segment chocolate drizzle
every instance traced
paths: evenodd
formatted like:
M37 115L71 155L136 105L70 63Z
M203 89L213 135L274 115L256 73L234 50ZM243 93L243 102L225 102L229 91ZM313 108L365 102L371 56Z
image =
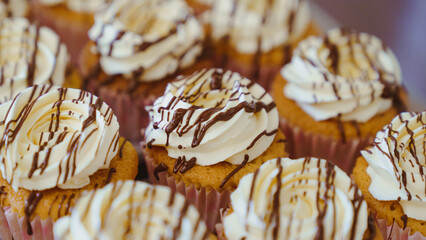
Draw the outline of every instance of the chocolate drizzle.
M181 156L183 157L178 157L178 158L175 162L174 169L173 167L173 172L175 173L179 172L183 174L184 173L191 169L191 168L195 166L196 160L195 156L187 161L185 156Z
M228 181L240 170L248 163L249 158L250 157L246 154L244 158L244 161L232 171L227 175L221 183L219 187L219 188L223 188Z
M145 36L152 27L156 25L155 22L158 21L154 16L150 17L139 27L141 29L136 31L129 29L127 25L132 23L125 22L128 16L122 16L122 14L129 14L128 9L135 7L133 4L126 4L120 7L121 9L114 16L110 16L103 23L97 38L92 40L96 44L99 55L110 57L120 58L120 56L113 56L114 52L114 47L118 41L125 38L127 33L137 34L142 37L143 41L139 44L133 46L129 51L133 51L133 55L136 55L146 51L151 51L153 47L163 46L162 42L167 42L174 35L178 35L186 30L180 30L186 28L187 22L194 18L193 14L185 9L185 11L178 15L179 19L173 21L169 20L170 22L168 31L155 39L145 38ZM148 67L154 68L163 62L164 59L168 58L172 58L178 62L179 68L182 63L182 59L186 57L188 53L197 46L201 46L201 36L197 36L196 39L186 39L188 40L192 40L191 44L181 44L174 46L174 48L168 52L161 55L156 54L158 58ZM124 30L120 30L112 40L109 39L108 49L107 53L100 50L104 47L103 41L99 41L105 36L106 26L116 25L114 23L115 19L120 19L125 20L119 24L124 26ZM139 79L144 78L144 74L146 70L144 66L140 65L130 72L131 77L124 76L130 82L126 92L131 93L136 90L139 83ZM157 8L161 8L161 1L153 1L137 7L146 11L150 11L155 12ZM86 77L87 81L99 75L102 71L99 65L93 68L90 74ZM114 82L115 76L109 76L111 81L106 81L107 83ZM123 76L122 74L118 74L118 76ZM176 48L182 48L177 50ZM151 16L151 14L146 15Z
M268 186L268 193L268 212L265 218L266 224L264 238L268 236L272 235L272 239L286 239L290 238L292 232L297 228L299 232L303 231L303 219L295 221L292 213L288 214L287 224L285 228L281 225L280 214L281 216L280 206L283 205L281 196L288 193L283 193L280 191L290 187L298 189L298 185L305 185L305 180L300 176L305 174L317 182L315 207L317 211L316 224L316 234L314 239L335 239L337 236L335 232L341 230L336 228L338 226L336 213L337 209L335 205L337 195L336 192L336 166L328 161L317 159L315 163L311 163L315 158L306 157L303 161L302 169L299 171L290 165L288 169L292 169L283 176L286 166L282 164L281 158L277 158L274 163L277 166L273 172L275 177L265 182L267 182L274 185ZM353 213L352 225L350 229L350 235L347 239L354 239L355 234L358 230L357 224L361 207L366 204L361 193L355 184L351 180L351 183L347 190L348 197L352 203ZM254 172L251 183L245 219L247 219L252 208L256 206L252 203L254 195L259 191L256 189L259 185L258 180L262 183L267 179L263 174L259 179L259 168ZM298 195L294 195L289 199L290 203L294 201L304 201L300 198L306 198L306 191ZM287 178L290 176L293 178L301 178L294 182ZM375 236L374 228L370 233L370 238ZM247 233L249 226L246 220L245 227ZM325 222L326 218L331 218L332 222ZM296 223L300 223L299 228L292 225ZM289 182L282 183L283 179L287 179ZM318 171L316 174L316 179L314 179L315 173L311 171ZM296 172L301 175L292 176ZM326 232L325 227L332 230ZM370 222L373 215L369 215ZM306 183L310 186L306 178ZM331 210L332 216L329 216ZM375 227L373 220L373 228ZM284 184L285 188L281 185Z
M42 193L38 191L31 191L25 203L24 214L25 212L25 221L27 229L27 233L28 235L32 235L33 232L32 227L30 222L32 220L30 219L32 215L35 211L39 202L42 197Z
M375 220L373 214L369 214L368 219L368 229L369 235L368 240L372 240L376 238L375 237L377 233L376 234L376 229Z
M158 145L170 146L170 134L175 134L180 137L192 130L193 134L191 144L191 148L196 148L201 144L206 134L216 123L229 120L242 111L249 113L257 113L261 111L268 113L276 107L272 99L264 103L263 101L268 95L266 91L262 92L257 96L252 95L250 89L254 86L254 82L233 73L229 71L227 72L220 69L205 69L194 73L190 76L170 84L165 94L173 93L166 101L157 101L150 110L150 114L158 114L159 116L156 121L152 122L152 131L146 131L147 147L151 149L154 142ZM196 165L196 158L183 155L176 159L173 169L174 173L184 173ZM207 102L207 106L199 106L195 104L198 99L208 98L207 96L212 90L222 92L225 96L222 100L215 99L216 103ZM264 130L254 137L251 143L247 146L247 150L253 148L258 141L264 137L273 137L278 132L278 128L270 131ZM150 137L151 133L161 128L166 135L166 139L165 143L158 142L155 138ZM239 166L229 175L222 181L220 187L223 187L230 178L241 168L248 162L250 156L246 155L243 160L243 164ZM187 108L178 108L180 102L184 102L192 105ZM245 101L240 99L248 94L254 99ZM173 142L172 146L181 149L189 148L187 146L177 145L177 147ZM223 101L228 101L225 106ZM164 167L159 168L163 171Z
M125 190L126 197L130 200L125 204L129 204L127 211L123 211L120 213L127 215L127 220L123 223L125 230L122 237L124 238L133 231L133 226L132 222L137 221L142 223L140 227L143 233L142 239L148 239L151 227L153 222L152 218L155 212L155 208L159 208L155 203L160 195L157 195L157 188L148 184L143 191L137 191L136 189L140 183L134 181L132 182L118 182L112 183L112 188L109 195L104 198L104 204L106 213L101 215L101 224L97 236L106 226L107 218L111 217L110 213L113 207L123 207L120 205L114 204L114 200L118 197L123 195ZM163 208L169 208L170 217L178 217L177 222L167 219L163 219L164 226L168 229L172 230L173 235L173 239L177 239L179 236L183 227L184 218L187 217L188 211L191 206L186 200L180 201L175 201L176 194L169 190L168 194L169 198ZM82 222L87 221L87 211L93 203L94 198L95 200L96 189L90 193L89 202L88 200L85 213L81 218ZM201 220L199 217L193 229L193 235L198 233ZM145 204L149 204L146 214L144 209L143 211ZM124 186L130 183L132 188L128 189ZM165 236L165 232L161 232L161 236ZM182 203L181 207L174 205ZM203 232L206 237L208 232ZM144 221L141 219L147 219Z
M26 62L27 66L25 81L26 88L27 87L33 86L36 77L42 77L37 75L37 71L39 63L36 59L40 59L39 55L44 55L46 51L53 55L53 64L51 73L42 79L38 79L40 83L54 85L54 77L57 72L56 66L61 49L62 43L59 41L53 44L57 44L56 49L45 48L44 51L39 51L40 44L45 44L44 39L50 36L42 31L43 27L37 24L31 24L27 22L20 22L23 24L16 24L16 22L24 21L23 19L15 18L2 19L0 25L5 25L5 29L2 29L2 34L5 35L8 28L14 28L11 26L7 26L6 21L10 24L20 25L17 30L22 31L19 48L22 48L18 52L18 56L13 53L6 57L5 61L11 66L15 65L14 69L10 71L6 70L5 66L0 66L0 86L8 82L10 83L10 94L2 99L0 99L0 103L10 100L20 92L14 92L14 82L20 80L14 78L18 72L17 65L11 63L23 60ZM2 0L6 8L6 14L11 17L12 14L10 5L8 0ZM16 41L16 38L10 38L3 44L10 45L11 41ZM12 76L5 78L5 72L11 72Z
M416 180L413 173L414 171L418 171L417 175L421 177L421 180L424 184L425 194L426 192L426 179L423 166L420 161L419 156L420 154L424 154L425 148L425 141L423 138L423 153L418 151L422 151L416 147L421 145L416 143L415 134L409 126L410 122L414 122L422 124L419 127L423 126L422 130L426 129L423 119L426 116L424 112L420 113L409 112L398 115L389 125L384 127L381 131L383 135L383 143L387 146L383 149L380 142L374 141L374 148L384 155L390 162L392 165L394 174L396 179L399 183L399 188L405 190L408 202L415 197L420 198L417 194L413 194L408 188L408 183L411 174L411 180L414 184ZM394 124L398 124L395 128L404 128L409 137L407 140L402 140L405 142L399 142L398 139L407 139L397 136L401 133L394 129ZM399 166L403 165L401 162L409 162L413 170L413 172L408 172L408 177L406 169ZM408 151L410 156L411 157L404 157L404 151ZM370 150L369 154L373 154ZM396 200L400 201L400 197Z
M122 158L123 158L123 151L125 146L127 142L127 140L124 140L120 147L119 152L118 150L119 154L119 157Z
M161 180L159 178L158 172L159 173L169 170L168 169L167 164L166 166L163 162L161 163L157 166L155 168L153 173L155 178L156 178L157 181Z
M252 69L251 74L252 78L256 81L260 81L262 68L262 63L263 51L262 47L265 36L262 35L264 31L259 31L259 34L257 36L257 46L252 62ZM260 29L266 28L268 24L269 25L274 22L273 18L275 18L271 12L276 6L275 1L271 0L265 1L265 5L263 11L261 15ZM222 68L227 68L228 66L229 58L228 53L232 51L231 46L231 38L233 38L233 31L228 31L219 41L223 45L225 50L222 53L221 65L219 66ZM238 10L239 6L243 4L238 0L232 0L232 9L229 13L229 20L226 24L229 29L241 27L233 24L239 21L235 18L242 16L236 14ZM295 4L291 7L286 24L287 24L288 28L288 36L292 35L295 25L295 18L298 11L300 7L300 1L295 1ZM290 61L291 51L291 47L289 44L285 44L282 51L284 56L281 65L284 65ZM252 29L248 29L245 31L252 31ZM269 90L269 85L265 87ZM218 27L223 28L223 25Z
M5 199L7 195L7 192L3 189L5 189L5 186L0 186L0 208L4 207L3 206L4 197ZM2 196L4 196L3 200L2 197Z

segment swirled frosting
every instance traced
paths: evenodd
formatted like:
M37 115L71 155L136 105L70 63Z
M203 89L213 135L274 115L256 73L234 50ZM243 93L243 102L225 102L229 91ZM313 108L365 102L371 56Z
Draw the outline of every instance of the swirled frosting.
M193 64L202 50L201 43L204 36L203 30L197 19L193 15L191 11L184 0L114 0L107 9L95 15L95 24L89 32L90 39L96 43L96 49L100 56L100 64L104 72L109 75L122 74L128 78L132 78L142 81L153 81L162 79L166 76L174 73L180 68L184 68Z
M14 0L10 1L0 1L0 19L2 19L8 17L24 17L27 15L28 11L28 1L26 0Z
M359 122L365 122L376 115L389 109L392 105L392 99L397 93L397 89L401 82L401 71L398 61L390 49L386 47L382 41L376 37L365 33L359 33L336 28L327 32L325 36L317 37L311 37L301 42L294 52L291 62L283 67L281 74L288 83L284 89L284 95L293 100L308 114L317 121L330 119L339 116L345 121L353 120Z
M378 132L374 141L374 146L361 152L369 165L367 172L371 179L371 184L369 188L370 193L378 200L385 201L398 201L402 207L406 215L411 218L426 221L426 126L426 112L417 113L411 112L404 112L393 119L391 123Z
M204 69L191 75L168 84L164 95L156 100L153 106L148 109L151 122L145 132L147 142L159 146L165 146L171 158L193 161L199 165L212 165L224 161L234 164L240 164L245 160L251 160L262 154L272 143L278 128L278 112L270 95L259 85L248 79L242 77L237 73L220 69Z
M6 18L0 21L0 103L5 102L14 98L19 93L29 86L36 84L49 84L61 86L64 82L66 69L69 57L65 44L61 43L59 37L53 31L46 27L41 27L29 23L27 19L21 18Z
M310 20L310 16L308 4L305 0L278 0L274 1L254 0L217 0L213 2L212 9L208 15L207 20L212 29L212 38L217 41L225 37L229 37L230 42L239 52L249 54L256 53L259 49L263 52L267 52L278 46L289 43L302 36L306 29Z
M0 168L3 178L7 180L15 191L19 188L24 188L30 190L43 190L55 187L64 188L81 188L89 183L89 177L99 169L108 168L110 162L118 150L118 131L119 127L115 116L110 108L94 95L82 90L62 88L44 85L36 85L26 89L10 101L0 105Z
M360 191L342 170L323 159L312 158L298 159L278 158L264 163L255 173L249 174L241 179L238 187L231 195L231 202L232 210L230 214L224 216L223 223L225 235L229 239L362 239L367 227L368 216L366 203Z
M87 13L95 13L95 12L105 8L112 0L37 0L42 4L43 4L47 6L52 6L60 4L66 4L67 7L71 10L76 12Z
M62 218L57 221L54 226L54 234L59 239L74 239L79 240L104 239L206 239L208 235L207 229L196 208L188 203L182 195L173 193L169 188L162 186L153 186L143 182L126 181L110 184L101 189L89 192L81 197L77 202L70 215Z

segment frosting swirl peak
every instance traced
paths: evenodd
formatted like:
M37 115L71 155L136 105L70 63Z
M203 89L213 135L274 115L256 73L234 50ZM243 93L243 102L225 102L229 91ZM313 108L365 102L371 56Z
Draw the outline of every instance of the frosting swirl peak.
M345 239L362 239L367 228L367 205L360 191L347 175L342 170L323 159L311 158L299 159L279 158L265 162L255 173L249 174L241 179L238 187L231 195L231 202L232 210L229 214L224 216L223 222L225 235L229 239Z
M245 160L251 160L262 154L271 144L278 130L278 112L270 95L259 85L241 76L237 73L220 69L204 69L191 75L168 84L164 95L156 100L153 106L147 109L151 120L145 132L147 142L160 146L165 146L170 157L177 159L181 158L192 159L199 165L212 165L224 161L234 164L240 164Z
M230 42L240 53L252 54L258 51L267 52L276 47L289 43L302 36L308 26L310 19L309 9L307 1L303 0L277 0L273 1L257 0L216 0L212 2L212 9L207 16L207 20L211 26L212 30L212 38L216 41L220 40L225 37L229 37Z
M90 39L96 43L97 52L101 55L100 64L104 72L109 75L122 74L129 78L133 78L142 81L155 81L174 73L180 68L184 68L193 64L202 50L201 43L204 37L203 29L184 0L115 0L105 10L98 12L95 16L95 23L89 32Z
M80 198L73 209L70 216L63 217L56 222L54 226L54 230L55 236L61 239L89 240L92 239L183 239L207 239L208 233L205 223L201 220L198 212L196 208L188 203L182 195L173 193L169 188L162 186L153 186L143 182L127 181L108 184L103 188L92 191L87 193Z
M4 179L6 179L15 191L20 187L30 190L43 190L55 187L64 188L80 188L88 184L90 175L103 168L108 168L110 162L118 150L118 122L111 109L97 97L85 91L74 89L62 88L44 85L36 85L23 91L12 100L0 105L0 170Z
M374 146L361 152L369 164L367 172L371 179L371 184L369 188L370 193L378 200L385 201L398 201L402 207L406 215L411 218L426 221L426 152L425 148L426 144L426 112L417 113L411 112L404 112L393 119L391 123L378 132L374 141Z
M6 18L0 21L0 103L13 99L15 96L26 88L35 84L49 84L61 86L65 80L65 74L69 57L66 46L60 40L58 35L48 28L30 24L28 20L24 18Z
M284 91L285 96L295 101L305 112L318 121L326 120L339 116L345 121L354 120L358 122L366 122L377 114L388 110L392 105L392 98L396 96L398 88L401 83L401 72L399 64L392 51L377 37L365 33L361 33L336 28L328 31L325 36L317 37L311 37L301 42L294 51L291 62L283 67L281 73L287 82Z

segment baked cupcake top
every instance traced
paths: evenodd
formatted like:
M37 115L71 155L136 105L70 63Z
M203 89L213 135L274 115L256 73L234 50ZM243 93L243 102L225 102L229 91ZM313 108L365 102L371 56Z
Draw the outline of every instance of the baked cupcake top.
M202 50L201 42L204 37L203 30L197 19L193 16L192 11L183 0L114 0L106 10L101 11L95 15L95 23L89 32L90 39L96 43L96 50L100 55L100 65L103 71L109 75L121 74L128 78L144 82L159 80L174 73L179 69L192 65Z
M73 11L80 13L93 13L106 7L108 3L109 3L113 0L37 0L42 4L48 6L55 6L61 4L66 4L67 8Z
M271 144L278 130L278 112L270 95L259 85L235 72L227 71L220 69L204 69L169 83L163 96L157 99L152 107L147 108L150 118L150 123L145 132L146 141L148 145L164 146L171 158L177 159L182 164L179 172L183 173L196 164L206 166L225 161L237 165L254 159L263 153Z
M111 109L97 97L85 91L44 85L36 85L26 89L10 101L0 105L0 170L3 176L16 192L20 188L31 190L43 190L57 187L65 189L74 188L80 188L90 183L89 176L103 168L108 168L111 159L116 155L118 150L119 128L118 123Z
M276 0L272 1L258 0L217 0L212 3L212 8L207 17L207 21L211 27L211 36L216 42L224 38L229 38L229 42L233 45L238 52L249 54L256 53L259 49L263 52L268 52L274 48L291 42L302 36L306 29L310 20L310 16L308 4L305 0Z
M196 208L188 203L182 195L173 193L169 188L162 186L153 186L143 182L128 181L108 184L103 188L88 192L80 197L72 211L70 216L63 217L56 222L54 226L54 234L59 239L76 239L80 240L101 239L206 239L209 233Z
M314 158L303 158L294 160L286 158L278 158L266 162L254 173L249 174L241 179L238 187L231 195L231 208L223 218L224 234L229 239L362 239L367 229L368 216L367 205L359 189L343 171L326 160Z
M309 115L317 121L321 121L338 117L344 121L366 122L376 115L385 111L392 107L393 98L397 97L399 87L401 83L401 72L399 64L392 51L378 38L369 34L335 28L328 31L324 36L310 37L301 42L295 50L290 63L284 66L281 72L287 83L284 89L284 95L293 100Z
M66 46L60 40L58 35L48 28L32 24L25 18L4 18L0 22L0 103L13 99L15 96L26 88L35 84L49 84L61 86L64 82L69 57Z
M361 152L368 163L367 173L371 179L371 184L369 190L373 197L382 201L398 201L402 208L406 216L417 220L426 221L426 153L425 149L426 143L426 112L417 113L411 112L404 112L393 119L391 123L378 132L374 141L374 146Z
M29 8L28 7L28 1L26 0L12 0L10 1L0 1L0 19L2 19L8 17L25 17L28 13Z

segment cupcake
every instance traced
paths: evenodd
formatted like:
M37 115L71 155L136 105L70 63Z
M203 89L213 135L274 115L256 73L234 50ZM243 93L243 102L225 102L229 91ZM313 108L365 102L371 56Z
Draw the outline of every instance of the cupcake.
M61 42L59 38L53 31L46 27L30 24L28 20L24 18L3 18L0 23L0 103L6 102L12 99L19 93L28 87L37 84L49 84L76 88L80 87L81 81L77 73L70 70L68 64L68 54L66 46Z
M36 85L23 91L12 100L0 105L0 133L1 137L0 146L0 184L1 188L0 229L0 239L53 239L53 233L52 224L60 217L68 214L75 201L84 190L96 189L110 182L121 180L133 179L136 175L138 161L137 154L132 145L119 136L119 125L111 109L97 97L85 91L68 88L63 88L45 85Z
M111 0L31 0L31 7L35 20L44 25L49 27L58 33L63 41L64 41L70 50L72 63L76 64L80 53L84 46L89 41L88 32L94 22L94 13L102 9L104 9Z
M358 159L352 175L363 193L370 208L376 215L377 221L385 239L414 239L419 240L426 239L426 153L425 149L426 143L426 111L420 113L404 112L397 116L376 135L373 146L361 151L362 155Z
M214 230L214 224L219 221L219 209L224 207L229 200L229 194L236 188L241 177L248 173L253 172L265 161L280 156L286 156L284 149L285 136L278 130L278 113L271 97L261 86L246 78L242 77L237 73L220 69L204 69L170 83L163 95L155 101L153 106L149 107L150 122L145 131L146 146L143 151L148 170L150 182L170 186L173 190L184 194L190 202L196 205L209 228Z
M301 0L279 0L275 1L253 0L217 0L213 2L212 9L208 12L207 21L207 31L211 39L217 66L230 69L236 71L249 78L258 82L268 90L270 86L271 81L282 66L289 61L291 54L291 49L296 46L297 42L309 35L314 35L320 32L314 25L311 20L307 1Z
M6 18L9 17L28 17L29 13L28 0L13 0L11 1L8 0L4 1L0 1L0 19Z
M162 186L153 186L143 182L125 181L123 182L111 183L102 188L84 193L77 202L70 215L63 217L56 222L54 228L55 238L64 240L69 239L87 240L96 239L192 239L214 239L207 229L196 208L187 202L183 196L179 194L174 194L169 188Z
M183 74L182 70L189 67L203 66L202 62L197 62L197 57L202 51L203 30L197 19L193 15L184 0L114 0L107 9L98 13L95 17L95 23L89 33L90 41L83 51L80 64L80 69L87 82L87 89L101 97L114 109L118 119L122 125L121 134L133 142L141 141L140 131L134 131L148 125L148 113L144 110L146 105L150 105L154 100L162 94L168 82L175 78L176 74Z
M349 173L361 149L371 143L376 132L389 122L402 108L399 98L402 91L401 84L401 71L397 59L389 48L385 46L383 42L376 37L368 34L340 29L332 29L323 36L319 37L311 37L301 42L294 52L290 63L284 66L274 81L272 93L277 104L280 116L282 129L288 138L288 151L293 158L308 156L322 157L331 161Z
M345 172L326 160L306 157L294 160L287 158L278 158L266 162L254 173L248 174L242 178L237 189L231 195L231 205L223 214L222 224L217 224L220 230L219 239L320 239L381 239L381 235L376 233L376 227L368 213L367 206L361 192Z

